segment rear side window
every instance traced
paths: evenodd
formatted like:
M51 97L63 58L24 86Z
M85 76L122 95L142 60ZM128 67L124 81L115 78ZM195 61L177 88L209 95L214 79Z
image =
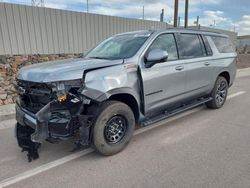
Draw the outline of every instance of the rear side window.
M234 48L232 43L231 42L229 38L216 36L211 36L212 39L215 44L215 45L220 53L228 53L235 52L235 48Z
M179 38L180 48L181 50L180 57L185 59L189 58L193 58L202 57L206 56L205 49L203 42L201 40L200 36L196 34L181 34Z

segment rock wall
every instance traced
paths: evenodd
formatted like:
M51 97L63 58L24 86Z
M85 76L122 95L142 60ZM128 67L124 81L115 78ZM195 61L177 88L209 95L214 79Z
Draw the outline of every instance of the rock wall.
M0 56L0 105L4 105L8 104L15 103L16 97L16 91L14 86L16 78L17 73L19 69L25 66L33 64L38 63L49 61L65 59L72 58L78 58L83 54L68 54L48 55L41 55L37 54L39 55L32 55L18 56L20 55L12 56Z
M237 68L241 69L244 68L249 68L250 66L250 54L238 54L238 57Z

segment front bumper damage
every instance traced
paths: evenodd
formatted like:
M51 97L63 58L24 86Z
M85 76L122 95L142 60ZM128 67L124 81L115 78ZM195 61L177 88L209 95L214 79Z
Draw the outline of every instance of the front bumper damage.
M32 113L19 106L19 104L16 104L16 119L18 123L24 126L27 126L33 129L34 131L31 135L30 137L31 141L41 143L47 138L48 138L48 121L51 114L50 111L50 106L52 102L50 103L49 103L45 106L39 111L35 114Z
M79 109L77 113L71 114L69 119L65 119L53 116L53 110L54 106L59 102L57 101L51 101L35 114L27 110L17 103L16 106L16 118L17 122L16 127L16 135L18 144L22 149L22 151L26 151L29 162L38 158L39 158L38 149L42 143L46 140L53 143L53 140L64 140L69 138L73 136L78 132L78 140L75 142L79 145L89 145L90 141L90 137L93 115L86 115L79 113L83 109ZM83 106L82 102L78 106Z

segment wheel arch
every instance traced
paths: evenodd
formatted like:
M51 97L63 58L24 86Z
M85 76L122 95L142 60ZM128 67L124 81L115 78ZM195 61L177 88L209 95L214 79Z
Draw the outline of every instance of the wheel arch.
M132 110L135 117L136 122L138 122L140 114L139 110L139 106L137 101L133 95L126 93L121 93L117 94L114 94L109 97L108 100L114 100L122 102L128 105L131 109Z
M230 85L230 78L231 80L230 75L228 71L224 71L222 72L217 76L220 77L220 76L225 78L227 81L228 85Z

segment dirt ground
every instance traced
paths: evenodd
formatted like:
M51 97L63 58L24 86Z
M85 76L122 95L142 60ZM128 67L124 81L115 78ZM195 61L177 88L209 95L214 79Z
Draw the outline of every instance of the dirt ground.
M242 68L246 68L250 67L250 54L239 54L238 57L237 66L240 70Z

